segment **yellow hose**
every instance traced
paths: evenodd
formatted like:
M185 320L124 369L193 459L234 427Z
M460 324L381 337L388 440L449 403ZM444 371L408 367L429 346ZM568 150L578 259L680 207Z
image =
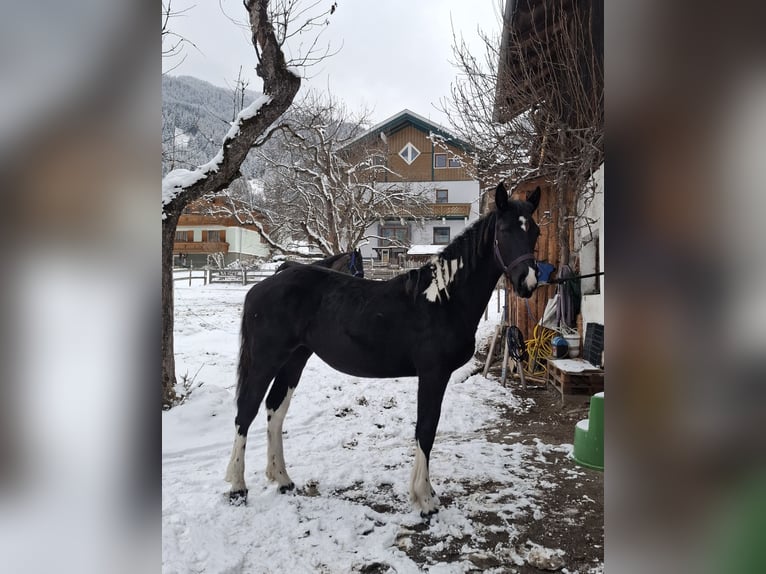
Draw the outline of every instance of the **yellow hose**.
M528 358L524 365L525 374L533 376L544 376L546 372L546 359L552 356L552 340L557 332L537 324L534 328L532 338L525 341Z

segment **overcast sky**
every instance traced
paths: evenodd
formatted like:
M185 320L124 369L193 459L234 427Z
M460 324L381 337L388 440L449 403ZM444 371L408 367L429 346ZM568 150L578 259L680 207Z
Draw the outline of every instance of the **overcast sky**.
M320 40L323 45L340 48L340 52L307 72L311 77L302 87L303 91L307 84L318 89L329 89L353 110L366 106L373 110L372 117L375 124L407 108L442 125L448 125L446 118L436 107L446 97L458 70L451 64L452 26L463 36L478 56L483 57L484 50L477 33L477 28L499 35L503 0L338 0L338 6ZM262 83L255 73L255 54L250 41L249 30L231 21L230 17L244 23L244 8L239 0L172 0L173 11L188 10L171 21L172 30L195 43L198 50L188 45L184 50L186 58L171 74L190 75L224 87L233 85L241 65L252 89L259 91ZM166 70L171 62L163 61Z

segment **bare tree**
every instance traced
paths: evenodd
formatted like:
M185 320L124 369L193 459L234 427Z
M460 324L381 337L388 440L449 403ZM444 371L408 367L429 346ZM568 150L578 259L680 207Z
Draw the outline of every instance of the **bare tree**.
M263 183L267 192L260 197L232 189L226 208L242 222L251 224L259 228L267 243L285 253L299 254L291 245L297 239L304 240L327 256L352 250L367 238L366 230L374 221L393 216L408 219L426 216L427 189L416 190L399 182L400 177L386 166L387 147L381 138L361 138L369 125L368 111L353 113L331 96L324 96L312 91L292 108L288 118L275 130L279 132L272 140L272 151L259 153L269 167ZM255 218L254 213L259 213L266 219ZM387 184L386 179L396 180Z
M189 9L177 11L173 10L172 6L172 2L169 0L166 2L162 1L162 57L171 60L175 60L171 67L162 74L166 74L172 71L182 64L185 59L183 52L184 45L187 44L196 47L193 42L182 36L172 31L170 24L170 19L183 15Z
M569 238L574 226L591 224L577 209L592 199L593 191L587 184L591 174L604 159L603 39L599 37L598 8L603 6L600 0L548 0L541 2L520 1L512 4L517 12L513 14L506 8L506 36L501 40L481 33L485 49L484 57L479 59L469 50L464 40L453 34L453 55L460 74L452 86L450 99L441 104L459 135L476 146L480 176L508 177L516 181L542 177L554 186L560 211L557 234L560 265L570 263Z
M322 58L317 52L315 40L307 49L296 48L297 59L287 62L283 50L284 43L293 35L326 25L329 10L318 16L310 15L318 3L302 9L297 0L279 0L272 5L268 0L245 0L244 4L257 60L256 73L263 81L263 95L241 111L223 141L220 151L211 161L194 170L178 169L168 173L163 179L162 192L162 401L164 409L172 405L175 397L174 387L176 383L173 338L173 281L172 270L174 237L179 217L188 203L206 194L226 189L240 174L240 167L250 151L267 132L269 128L290 106L301 85L301 79L294 69L294 65L310 65Z

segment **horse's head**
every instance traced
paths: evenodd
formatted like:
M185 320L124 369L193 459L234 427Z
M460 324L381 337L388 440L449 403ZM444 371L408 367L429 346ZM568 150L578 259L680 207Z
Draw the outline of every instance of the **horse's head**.
M363 259L360 249L356 249L351 252L348 265L349 270L352 276L357 277L364 278L364 274Z
M536 288L538 271L534 255L535 244L539 235L539 228L532 216L539 203L541 193L539 186L528 196L526 201L511 201L502 181L496 189L495 201L497 206L494 244L493 248L496 261L518 295L528 299Z

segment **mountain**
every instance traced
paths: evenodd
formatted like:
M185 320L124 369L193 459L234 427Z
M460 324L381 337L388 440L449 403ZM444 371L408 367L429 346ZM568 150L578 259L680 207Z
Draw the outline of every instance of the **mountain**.
M222 88L191 76L176 76L164 75L162 79L162 176L172 169L177 168L191 169L212 159L220 148L222 141L239 109L237 104L235 112L235 96L234 89ZM251 153L242 166L242 173L251 178L259 177L263 171L262 163ZM261 93L246 89L244 96L244 106L249 105Z

